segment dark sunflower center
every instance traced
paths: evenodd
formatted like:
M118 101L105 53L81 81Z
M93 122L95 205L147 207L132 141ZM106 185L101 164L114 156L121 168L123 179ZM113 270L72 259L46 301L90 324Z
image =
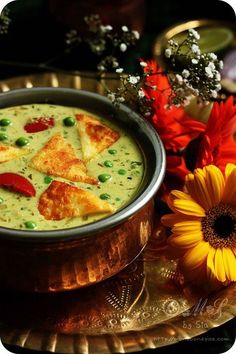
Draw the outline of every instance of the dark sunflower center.
M225 238L229 237L235 230L235 224L236 226L235 219L231 217L233 216L225 215L220 215L214 222L213 226L214 230L219 237Z
M205 241L210 242L211 246L216 248L221 247L236 247L236 206L232 205L225 204L221 203L223 204L219 204L207 211L206 216L202 220L201 225L202 223L202 230Z

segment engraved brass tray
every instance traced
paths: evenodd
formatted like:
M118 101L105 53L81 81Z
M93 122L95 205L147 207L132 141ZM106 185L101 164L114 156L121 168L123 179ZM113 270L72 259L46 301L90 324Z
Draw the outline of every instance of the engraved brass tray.
M59 353L101 354L135 352L168 345L186 339L190 339L224 323L236 315L236 284L207 295L200 289L187 286L182 283L181 275L176 272L176 261L167 260L163 255L166 247L166 233L164 227L158 222L159 218L156 214L156 225L153 233L143 254L130 265L116 276L96 285L82 289L65 293L38 294L16 293L2 290L0 302L0 336L3 343L29 349ZM6 80L0 83L0 90L4 91L15 88L41 86L60 86L84 89L104 93L100 85L92 75L81 76L64 74L46 73Z

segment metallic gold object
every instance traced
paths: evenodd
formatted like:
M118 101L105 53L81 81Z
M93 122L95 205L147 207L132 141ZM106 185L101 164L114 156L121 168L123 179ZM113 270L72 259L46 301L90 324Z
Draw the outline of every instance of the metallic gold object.
M42 294L32 294L1 291L0 322L0 336L3 343L34 350L73 354L100 354L135 352L168 345L184 339L190 339L224 323L236 315L236 286L232 285L208 296L201 290L182 284L181 277L176 271L176 262L165 259L163 255L166 243L165 229L158 225L149 242L143 254L136 259L133 263L116 276L98 284L71 292Z
M153 50L153 54L156 59L163 69L166 65L165 60L163 53L166 47L168 40L169 40L178 34L187 30L193 28L197 30L200 28L205 27L209 27L209 28L222 26L227 27L233 30L234 33L236 33L236 28L235 23L217 20L201 19L195 19L197 20L193 20L177 24L168 28L157 37L154 44ZM234 43L235 44L236 42L236 36L235 34Z
M182 284L180 275L176 271L176 263L170 260L166 260L163 255L166 248L166 237L165 228L158 224L143 253L136 260L117 275L103 282L86 288L64 293L32 294L5 291L1 291L0 316L0 336L3 343L40 351L51 351L56 353L81 354L102 354L134 352L161 347L186 339L190 339L224 323L236 316L236 288L234 284L209 296L199 289L193 289ZM34 86L50 86L52 75L48 74L43 75L39 74L31 77L10 79L0 83L1 89L7 88L25 87L26 78ZM79 84L84 85L86 89L96 87L96 80L88 80L77 77L56 74L59 84L68 87ZM158 215L154 218L158 222Z
M17 237L13 240L5 238L0 240L0 283L3 287L26 291L51 292L76 289L99 282L117 273L133 260L141 251L146 244L150 235L152 229L153 211L153 202L151 201L140 210L127 220L116 226L103 231L98 230L96 234L90 235L89 233L83 237L74 238L73 240L66 240L68 230L64 230L64 237L63 241L57 240L46 243L35 235L36 240L32 240L24 242L21 238L18 242ZM44 232L42 232L42 240L44 236Z
M142 181L136 194L129 203L114 213L98 221L78 227L59 230L32 231L28 230L17 230L9 228L0 227L0 283L2 287L18 290L40 292L51 292L71 290L97 283L116 274L131 262L140 253L147 242L152 230L153 216L153 203L152 198L160 185L165 171L165 155L163 146L154 129L137 114L126 106L121 106L117 110L108 99L91 92L67 88L49 87L35 88L30 78L23 78L26 89L12 90L1 94L0 107L43 102L79 107L94 112L99 115L115 121L119 125L123 125L138 142L143 156L144 166L144 173ZM65 86L56 74L51 74L49 78L52 86ZM81 85L84 81L74 77L70 79L76 84ZM9 82L3 85L4 90L9 86ZM149 156L152 156L152 160L148 161ZM89 83L96 82L94 78ZM62 80L66 80L65 75Z

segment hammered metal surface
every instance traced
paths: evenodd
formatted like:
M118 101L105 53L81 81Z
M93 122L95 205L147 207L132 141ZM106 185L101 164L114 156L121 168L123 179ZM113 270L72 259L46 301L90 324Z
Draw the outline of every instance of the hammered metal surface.
M0 303L0 336L4 343L41 351L49 351L57 353L102 354L131 352L168 345L184 339L188 339L203 333L226 322L236 315L236 286L232 285L207 296L203 290L185 285L182 281L181 275L176 272L176 262L168 260L163 256L166 246L166 233L164 228L157 224L154 232L141 256L134 262L116 276L96 285L82 289L65 293L47 294L28 294L2 291ZM32 77L30 82L33 87L40 81L44 87L52 79L54 74L44 74L43 79L40 75ZM12 81L21 88L28 79L20 78ZM0 84L1 88L12 88L8 81ZM56 75L59 85L62 78ZM68 75L68 86L72 84Z
M203 291L182 285L181 277L176 271L176 262L166 259L162 256L166 241L164 231L158 227L149 242L142 256L116 276L96 285L82 289L65 293L47 294L32 294L1 291L0 320L0 335L3 342L25 348L58 353L106 354L110 353L140 351L144 349L160 347L181 340L191 338L223 323L236 315L236 286L228 287L206 297Z

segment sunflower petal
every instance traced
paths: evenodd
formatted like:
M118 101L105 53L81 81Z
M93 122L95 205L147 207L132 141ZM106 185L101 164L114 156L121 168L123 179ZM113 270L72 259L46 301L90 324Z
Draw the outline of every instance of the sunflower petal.
M205 216L205 212L203 208L196 202L192 200L176 199L173 202L173 206L176 211L185 215L190 215L194 216L203 217Z
M188 194L184 192L177 190L172 190L169 195L167 199L168 206L169 206L171 210L175 211L175 209L173 205L174 201L174 200L178 199L191 200L191 196Z
M195 246L200 242L202 241L200 237L199 238L199 233L180 234L176 234L174 233L169 237L168 242L172 247L189 248L191 248Z
M228 204L236 204L235 198L236 196L236 168L235 168L231 170L231 171L228 175L226 181L224 190L222 198L222 202ZM229 172L229 167L228 170Z
M223 248L222 251L223 255L223 259L224 263L225 271L227 278L227 280L232 281L236 281L236 259L234 254L230 248Z
M192 198L200 205L206 210L207 210L212 207L212 201L209 194L206 183L206 173L205 169L201 169L197 168L199 169L195 169L193 176L192 174L186 176L186 186Z
M207 275L210 281L211 280L216 278L215 265L215 257L216 249L210 246L209 252L207 258Z
M222 173L219 168L213 165L209 166L205 166L206 173L206 187L208 191L209 197L210 195L211 207L212 207L220 203L222 196L224 188L225 183L224 182L224 178Z
M231 249L235 256L236 258L236 247L232 247Z
M175 214L165 214L161 219L161 221L165 226L172 227L177 223L179 222L195 220L193 217L185 215Z
M194 269L198 267L205 262L209 251L210 246L207 242L201 241L203 242L200 242L194 247L186 252L186 253L181 260L181 267L183 272L190 272L194 270Z
M187 221L180 221L175 223L172 230L173 233L181 234L198 233L199 235L199 240L203 239L202 238L202 232L201 230L202 228L200 220L189 220Z
M220 282L225 282L226 280L225 267L224 269L223 262L223 255L221 247L216 249L215 258L215 274L217 278Z
M170 194L172 199L173 199L173 200L177 198L180 199L192 200L191 196L188 194L184 192L177 190L172 190Z

